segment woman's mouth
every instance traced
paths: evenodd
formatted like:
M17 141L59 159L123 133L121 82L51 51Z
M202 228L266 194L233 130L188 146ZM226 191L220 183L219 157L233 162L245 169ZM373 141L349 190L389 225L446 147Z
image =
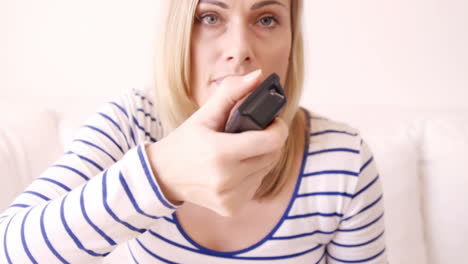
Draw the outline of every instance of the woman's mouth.
M219 86L221 83L223 79L217 79L219 80L215 80L214 83L217 85L215 86Z

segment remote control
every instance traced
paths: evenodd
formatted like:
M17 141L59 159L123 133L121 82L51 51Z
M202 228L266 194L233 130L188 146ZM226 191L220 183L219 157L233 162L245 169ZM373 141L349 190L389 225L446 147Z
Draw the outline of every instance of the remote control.
M286 99L284 91L279 81L279 76L275 73L273 73L254 90L237 109L235 109L227 122L225 128L225 132L232 133L237 133L249 130L262 130L270 124L279 113L286 103Z

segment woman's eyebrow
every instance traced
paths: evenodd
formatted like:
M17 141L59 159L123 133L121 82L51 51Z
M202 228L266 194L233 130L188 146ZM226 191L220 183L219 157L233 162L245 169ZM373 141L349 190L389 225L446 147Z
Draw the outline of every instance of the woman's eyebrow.
M263 1L255 3L250 9L253 10L255 10L268 5L279 5L287 9L286 5L278 1L274 0L265 0L267 1ZM225 3L220 1L214 0L200 0L199 3L205 3L215 5L225 9L229 9L230 7Z
M229 6L225 3L220 1L212 0L200 0L199 3L199 4L204 3L220 6L219 7L226 9L229 9Z
M253 5L252 4L251 10L259 9L260 8L264 6L271 5L275 5L273 4L279 5L287 9L286 5L278 1L274 0L266 0L268 1L264 1L258 2Z

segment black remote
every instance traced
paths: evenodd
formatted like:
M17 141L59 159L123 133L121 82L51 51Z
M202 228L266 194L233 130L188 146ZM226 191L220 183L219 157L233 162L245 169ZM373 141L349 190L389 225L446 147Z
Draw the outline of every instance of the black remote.
M225 128L225 132L232 133L236 133L251 130L262 130L270 124L279 113L286 103L286 97L283 88L282 88L277 74L273 73L254 90L237 109L235 109L227 122Z

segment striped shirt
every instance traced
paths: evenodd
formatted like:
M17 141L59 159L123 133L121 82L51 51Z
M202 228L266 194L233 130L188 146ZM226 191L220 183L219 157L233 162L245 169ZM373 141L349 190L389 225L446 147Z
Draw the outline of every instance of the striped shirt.
M146 145L158 141L163 133L161 125L156 119L150 91L131 89L103 105L77 131L72 142L67 145L65 153L31 183L0 216L0 263L90 263L99 261L119 245L126 244L128 259L120 261L128 263L378 263L387 263L385 248L383 198L379 175L371 151L356 130L347 125L316 115L303 108L308 118L308 128L300 172L289 205L276 225L263 239L244 249L231 252L221 252L206 248L196 242L184 231L175 214L178 207L167 200L153 176L145 149Z

